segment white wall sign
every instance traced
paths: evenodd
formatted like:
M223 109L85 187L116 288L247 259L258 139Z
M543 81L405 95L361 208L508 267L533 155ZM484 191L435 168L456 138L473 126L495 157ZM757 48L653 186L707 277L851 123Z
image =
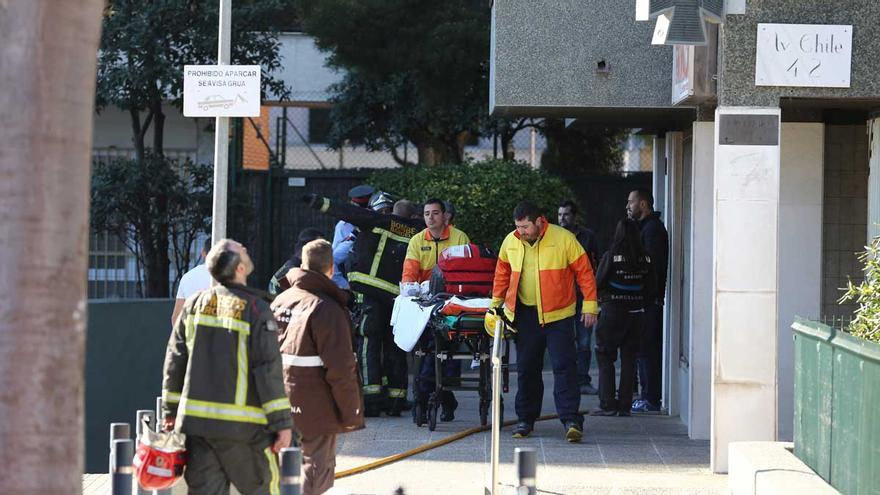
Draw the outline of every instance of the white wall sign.
M756 86L834 87L843 88L850 87L852 53L852 25L845 25L758 24L755 81Z
M255 117L260 115L260 101L261 69L260 65L186 65L184 69L184 116L189 117Z

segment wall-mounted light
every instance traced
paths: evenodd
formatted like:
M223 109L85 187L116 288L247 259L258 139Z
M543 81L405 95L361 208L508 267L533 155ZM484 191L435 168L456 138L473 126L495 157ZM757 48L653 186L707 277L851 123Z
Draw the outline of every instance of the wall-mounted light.
M677 45L707 45L706 22L721 23L723 19L724 7L724 0L636 0L636 20L646 20L657 18L652 44Z

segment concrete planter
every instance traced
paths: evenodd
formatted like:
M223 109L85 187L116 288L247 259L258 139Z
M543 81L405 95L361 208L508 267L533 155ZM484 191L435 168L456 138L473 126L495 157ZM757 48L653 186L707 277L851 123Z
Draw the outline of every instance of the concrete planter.
M798 457L843 494L880 494L880 384L880 345L855 337L822 324L799 318L792 326L795 340L794 417L794 452Z

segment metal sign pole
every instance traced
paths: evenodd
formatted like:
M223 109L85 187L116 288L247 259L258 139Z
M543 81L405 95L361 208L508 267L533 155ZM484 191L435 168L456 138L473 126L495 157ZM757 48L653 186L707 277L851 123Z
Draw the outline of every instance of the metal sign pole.
M215 126L214 169L212 220L212 241L215 242L226 237L227 217L228 160L229 117L216 117ZM218 54L218 65L229 65L231 61L231 50L230 46L231 34L231 14L232 0L219 0L219 31Z

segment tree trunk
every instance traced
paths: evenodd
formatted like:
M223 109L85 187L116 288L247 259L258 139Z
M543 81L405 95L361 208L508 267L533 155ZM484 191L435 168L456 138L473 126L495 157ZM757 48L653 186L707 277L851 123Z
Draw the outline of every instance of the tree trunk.
M89 184L96 60L104 1L1 0L0 9L0 106L10 118L0 120L0 335L0 376L4 377L0 400L0 487L2 493L80 494L83 468L84 366Z

